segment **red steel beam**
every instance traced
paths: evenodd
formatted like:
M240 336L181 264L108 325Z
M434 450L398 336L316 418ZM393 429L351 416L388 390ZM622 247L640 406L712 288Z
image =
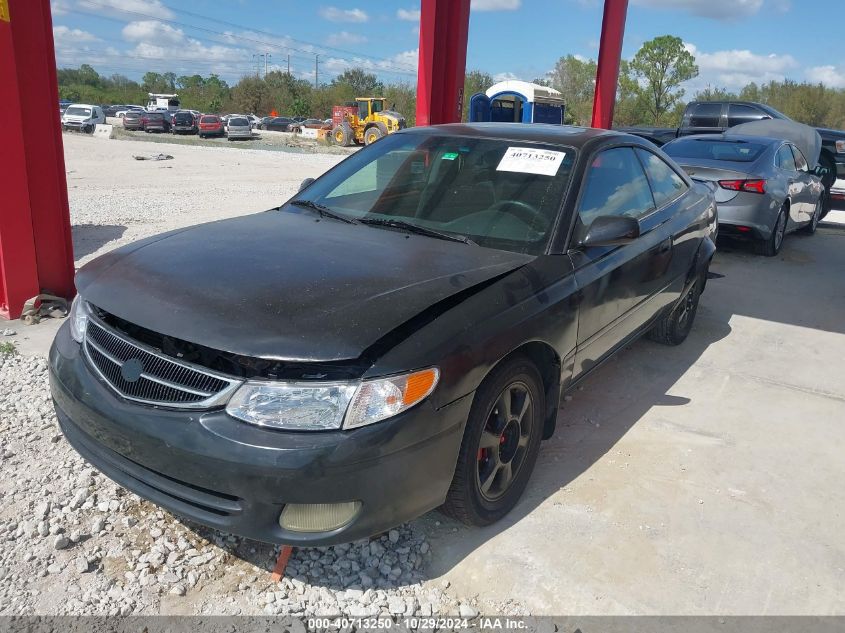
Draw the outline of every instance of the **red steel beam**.
M605 0L600 47L597 66L595 92L592 120L592 127L610 129L612 124L619 74L622 49L628 4L628 0Z
M58 94L50 6L49 0L0 0L0 81L4 87L0 107L0 122L5 146L0 155L0 190L2 194L0 217L0 317L17 318L25 301L43 291L70 298L75 294L73 282L74 266L62 140L58 110Z
M421 7L416 125L431 125L445 123L460 122L462 113L470 5L470 0L422 0Z

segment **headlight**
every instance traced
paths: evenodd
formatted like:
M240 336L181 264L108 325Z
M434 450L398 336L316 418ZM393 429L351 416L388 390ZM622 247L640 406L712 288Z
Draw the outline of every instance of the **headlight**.
M364 381L327 383L295 382L267 382L251 381L241 386L228 403L226 410L229 415L255 425L288 430L337 430L341 428L355 428L387 419L419 403L433 391L439 379L439 372L435 367L413 373L382 379Z
M87 308L84 302L78 294L74 299L71 306L69 315L70 321L70 332L73 339L78 342L82 343L87 326L88 316Z

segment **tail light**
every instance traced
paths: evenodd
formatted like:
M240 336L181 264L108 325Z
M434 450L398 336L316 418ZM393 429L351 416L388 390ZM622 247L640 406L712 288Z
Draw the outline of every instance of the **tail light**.
M744 191L759 194L765 194L766 190L765 191L766 180L760 179L749 179L747 180L720 180L719 183L720 187L728 190L739 191Z

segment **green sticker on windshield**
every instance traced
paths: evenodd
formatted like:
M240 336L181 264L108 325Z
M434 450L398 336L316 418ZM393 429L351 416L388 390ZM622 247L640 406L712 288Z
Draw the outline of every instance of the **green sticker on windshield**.
M447 153L444 153L442 157L443 160L454 160L458 157L458 153L456 152L451 152Z

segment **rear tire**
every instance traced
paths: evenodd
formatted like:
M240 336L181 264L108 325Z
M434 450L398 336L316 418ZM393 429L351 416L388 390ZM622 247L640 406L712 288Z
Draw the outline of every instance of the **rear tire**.
M522 356L516 356L496 367L482 383L476 392L465 429L454 475L446 500L440 509L443 513L469 525L480 526L488 525L502 519L518 502L529 480L535 464L544 427L545 397L540 374L534 363Z
M367 129L364 133L364 141L365 147L379 140L383 136L382 132L379 127L374 125Z
M780 251L786 234L787 214L787 207L785 203L781 208L777 217L776 221L769 238L759 243L759 253L767 257L775 257Z
M665 345L676 346L684 342L691 330L696 316L701 293L706 279L707 271L705 270L697 276L692 285L670 312L659 320L646 335L652 340Z

